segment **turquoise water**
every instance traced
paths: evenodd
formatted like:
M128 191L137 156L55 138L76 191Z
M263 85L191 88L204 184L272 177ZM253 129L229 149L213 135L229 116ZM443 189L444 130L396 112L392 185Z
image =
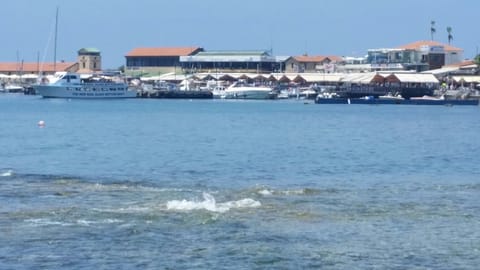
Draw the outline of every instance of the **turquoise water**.
M477 269L480 262L480 167L480 108L473 106L389 106L305 104L301 101L148 100L144 99L97 101L83 100L44 99L34 96L0 95L0 257L0 269L110 269L114 268L175 269ZM41 119L45 122L44 128L36 125Z

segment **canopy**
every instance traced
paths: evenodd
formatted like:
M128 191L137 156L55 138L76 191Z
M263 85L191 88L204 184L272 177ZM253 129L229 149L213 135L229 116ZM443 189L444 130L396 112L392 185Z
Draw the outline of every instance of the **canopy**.
M418 73L393 73L385 78L386 81L389 82L412 83L439 83L438 79L432 74Z
M345 75L341 80L343 82L353 83L364 84L368 84L373 82L377 82L381 83L385 80L384 76L375 72L371 72L367 73L353 73Z
M480 81L480 76L453 76L452 79L456 82L474 83L479 83Z

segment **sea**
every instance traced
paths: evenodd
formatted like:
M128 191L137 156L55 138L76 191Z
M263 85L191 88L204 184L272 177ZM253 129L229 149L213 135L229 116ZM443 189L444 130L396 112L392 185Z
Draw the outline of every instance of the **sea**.
M480 107L472 106L360 105L320 105L306 100L177 100L155 99L90 100L48 99L17 94L1 94L0 99L0 269L480 269Z

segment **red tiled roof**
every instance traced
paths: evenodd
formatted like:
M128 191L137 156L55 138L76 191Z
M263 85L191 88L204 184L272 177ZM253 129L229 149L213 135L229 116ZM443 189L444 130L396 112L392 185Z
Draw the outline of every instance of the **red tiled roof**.
M436 41L429 40L427 41L418 41L401 46L397 47L401 49L417 50L421 49L422 46L443 46L445 51L462 51L464 50L450 45L441 43Z
M342 61L342 58L337 56L294 56L294 59L299 62L322 62L326 60L327 58L331 61L334 62L338 62Z
M135 48L126 55L127 57L138 56L187 56L201 49L202 48L196 47L161 47L159 48Z
M54 63L43 63L29 62L25 63L9 62L0 63L0 73L11 72L16 72L14 71L29 73L35 73L39 71L48 72L61 71L65 71L71 68L71 67L77 63L71 62L62 62L56 64L56 70L54 70Z
M445 65L445 67L463 67L467 66L476 65L475 61L473 60L466 60L456 63L454 63L449 65Z

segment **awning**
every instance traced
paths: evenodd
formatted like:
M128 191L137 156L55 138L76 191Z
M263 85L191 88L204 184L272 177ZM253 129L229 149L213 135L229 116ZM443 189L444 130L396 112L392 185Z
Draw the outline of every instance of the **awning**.
M432 74L416 73L395 73L386 77L385 80L388 82L413 83L439 83L438 79Z

